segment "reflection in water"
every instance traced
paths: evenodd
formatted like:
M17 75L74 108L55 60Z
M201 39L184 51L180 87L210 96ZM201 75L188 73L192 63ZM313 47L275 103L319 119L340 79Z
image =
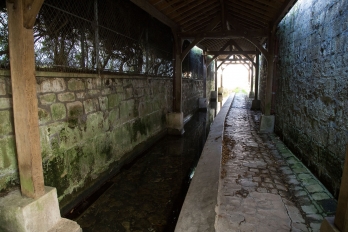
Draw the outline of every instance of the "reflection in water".
M209 126L216 114L217 108L211 108L206 112L197 112L185 126L185 133L182 137L174 136L166 136L147 151L129 167L121 172L111 180L112 184L110 188L90 207L77 219L84 232L93 231L101 231L105 232L110 231L166 231L164 232L174 231L175 225L190 182L192 178L207 136L209 131Z

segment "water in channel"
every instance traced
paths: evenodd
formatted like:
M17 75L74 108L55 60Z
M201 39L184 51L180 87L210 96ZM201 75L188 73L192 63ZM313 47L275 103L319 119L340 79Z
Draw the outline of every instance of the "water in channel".
M185 125L185 134L182 136L173 136L167 135L140 156L130 165L110 180L111 186L83 213L76 219L77 223L81 226L84 232L99 231L141 232L146 231L167 232L174 231L176 222L193 174L208 134L210 125L222 103L218 102L218 106L210 107L207 112L197 112Z

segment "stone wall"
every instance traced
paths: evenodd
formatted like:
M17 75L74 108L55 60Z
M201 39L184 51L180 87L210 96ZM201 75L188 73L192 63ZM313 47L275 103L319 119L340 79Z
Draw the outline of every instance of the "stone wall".
M130 156L134 149L166 132L165 114L172 111L173 98L171 78L162 78L138 76L109 76L97 77L93 74L74 74L41 72L37 78L37 92L39 112L39 125L45 184L57 188L61 208L65 207L82 193L111 172L118 170L124 161ZM0 80L0 192L11 186L18 184L18 173L15 152L15 145L13 131L13 123L11 89L9 74L3 71ZM183 80L183 96L185 108L184 114L188 115L198 109L197 98L202 95L202 81Z
M341 178L346 145L348 141L348 125L347 121L348 107L348 39L347 35L348 1L332 0L300 0L279 25L277 35L279 40L278 81L278 90L276 94L276 114L276 132L283 138L285 142L297 155L323 182L337 197Z

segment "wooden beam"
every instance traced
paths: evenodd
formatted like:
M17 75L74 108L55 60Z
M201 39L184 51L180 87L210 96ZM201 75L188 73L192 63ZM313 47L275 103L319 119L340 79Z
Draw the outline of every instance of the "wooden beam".
M219 17L216 16L213 20L210 21L210 22L204 30L204 31L208 31L207 32L211 31L218 25L220 21Z
M282 19L290 10L297 1L298 0L285 0L282 6L279 11L276 15L276 16L273 20L273 26L277 26Z
M250 54L251 55L255 55L258 53L255 51L207 51L207 55L242 55L246 56Z
M222 31L226 31L227 29L226 20L225 7L224 0L220 0L221 14L221 23Z
M263 47L256 39L248 36L243 37L257 47L258 50L264 55L267 60L270 60L271 58L270 53L264 48Z
M158 10L147 1L141 0L129 0L132 2L136 5L144 10L157 19L171 28L176 31L179 30L179 26L173 21L161 12Z
M28 29L32 29L35 23L37 14L38 14L44 1L45 0L23 0L23 26Z
M181 60L183 60L193 47L203 40L203 38L199 37L198 39L197 37L194 41L193 40L190 44L182 53L181 56Z
M348 222L346 218L348 214L348 146L346 146L346 153L341 181L339 196L338 201L335 218L334 222L337 227L340 231L348 231Z
M211 60L207 63L207 67L209 67L212 62L220 55L217 54L213 56ZM230 44L230 39L229 41L227 41L223 47L220 47L222 48L218 51L222 51L221 52L225 50Z
M241 30L221 31L210 31L212 32L206 31L202 31L194 32L196 31L183 32L179 34L180 37L184 39L191 39L196 37L199 36L206 38L216 39L221 38L239 38L247 36L250 37L267 37L268 33L264 30L259 30L255 31L251 30L243 29Z
M12 91L14 118L15 138L19 172L21 189L23 195L33 198L38 198L45 193L44 186L39 130L38 107L36 91L35 64L34 51L34 45L33 30L24 28L23 17L24 13L23 6L23 0L14 0L14 3L7 2L10 59L11 66L10 70L11 74Z
M232 39L231 44L233 44L238 51L243 51L243 49L233 40ZM254 64L253 59L247 55L245 57L248 59Z
M250 62L250 60L248 59L239 59L233 58L235 59L217 59L217 61L237 61Z

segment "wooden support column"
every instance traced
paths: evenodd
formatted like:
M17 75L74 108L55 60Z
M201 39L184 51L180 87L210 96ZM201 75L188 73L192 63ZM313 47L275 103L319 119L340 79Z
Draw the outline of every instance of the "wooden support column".
M217 61L214 62L215 66L215 90L217 94L218 88L217 73L218 73L217 70L218 70L217 65Z
M265 97L265 103L264 114L267 116L271 115L272 97L272 88L274 69L274 46L275 32L275 28L274 26L271 32L270 31L268 47L269 56L267 60L267 75Z
M9 33L9 45L10 55L11 77L13 101L14 121L16 145L21 189L22 194L28 197L34 198L38 198L45 193L44 186L40 140L38 122L38 111L36 91L35 64L34 54L33 25L32 17L24 17L27 13L28 9L34 9L39 10L38 5L42 4L42 1L31 1L33 6L28 8L26 4L25 0L13 0L7 2ZM29 18L29 21L25 21L25 18Z
M346 148L346 154L343 172L341 183L339 196L336 213L334 222L338 229L343 232L348 232L348 145Z
M259 55L260 54L256 55L256 60L255 75L255 95L254 100L258 100L258 96L259 84Z
M203 73L203 98L207 98L206 83L207 85L207 68L208 68L206 64L206 54L205 56L206 51L203 51L203 57L202 55L203 62L202 60L203 66L203 71L202 69Z
M178 113L182 112L182 63L181 54L182 46L182 42L181 38L178 37L176 32L172 34L174 34L174 44L175 42L174 49L175 58L174 65L174 69L173 98L174 103L173 104L173 111Z
M251 98L255 96L251 96L256 93L253 92L254 84L254 66L252 63L250 66L250 93L249 97Z

